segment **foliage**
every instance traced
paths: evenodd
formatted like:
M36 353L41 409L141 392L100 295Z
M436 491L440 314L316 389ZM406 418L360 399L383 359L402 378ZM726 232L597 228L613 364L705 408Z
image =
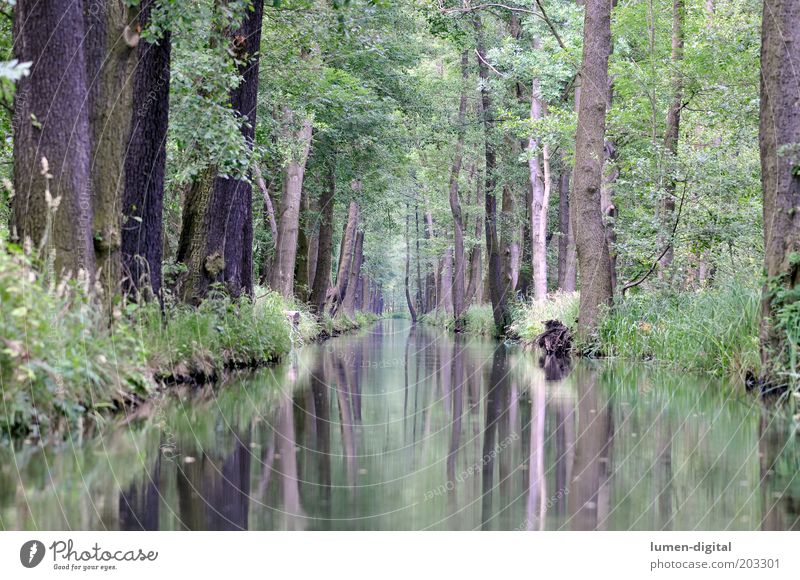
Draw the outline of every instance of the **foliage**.
M668 291L644 293L632 296L619 305L603 322L599 330L598 354L635 360L645 360L682 369L706 371L716 374L733 376L743 379L747 370L758 370L760 365L758 335L760 308L760 288L756 278L732 277L720 282L718 286L681 294Z

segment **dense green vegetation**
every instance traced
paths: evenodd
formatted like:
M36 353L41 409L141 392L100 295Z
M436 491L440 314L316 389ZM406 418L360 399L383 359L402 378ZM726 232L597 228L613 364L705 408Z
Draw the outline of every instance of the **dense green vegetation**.
M571 326L581 352L739 375L752 370L764 384L797 385L800 336L800 229L791 218L800 184L797 159L800 125L791 110L799 87L779 75L800 63L797 44L776 41L799 31L797 0L763 0L782 17L761 23L761 0L597 0L499 4L436 0L200 0L191 3L166 0L50 2L3 0L0 24L0 126L5 136L0 152L1 353L5 432L24 432L146 398L161 380L213 380L227 367L259 365L282 358L295 342L356 327L380 315L408 310L412 319L442 324L453 330L534 339L549 318ZM299 312L296 326L286 313Z

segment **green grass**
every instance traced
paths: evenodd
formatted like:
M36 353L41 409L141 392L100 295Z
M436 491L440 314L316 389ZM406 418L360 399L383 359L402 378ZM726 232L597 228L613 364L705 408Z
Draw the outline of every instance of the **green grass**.
M480 305L471 305L464 314L463 318L464 322L463 331L471 334L491 336L495 336L495 328L493 319L492 308L490 304L482 304ZM455 321L452 315L440 310L436 310L419 316L419 322L444 328L451 331L455 329Z
M604 356L651 361L687 370L707 371L719 375L743 377L747 370L757 371L760 365L758 336L761 293L755 282L734 280L720 282L720 286L695 292L674 293L664 292L650 292L629 296L603 320L598 332L597 353Z
M69 425L78 425L85 417L95 418L148 398L165 383L176 381L204 382L219 379L225 368L252 367L278 361L293 349L321 336L341 333L371 322L376 316L359 313L353 318L339 317L318 322L308 309L260 287L255 299L243 298L235 301L221 294L212 296L196 308L183 305L166 305L163 312L158 304L118 304L111 313L104 311L83 285L75 280L55 287L38 274L28 257L12 246L0 253L0 436L57 436ZM294 326L285 316L288 310L300 311L300 321Z
M538 335L544 331L544 321L551 320L558 320L569 327L574 331L577 323L579 297L579 293L569 293L557 292L548 296L547 300L539 301L533 301L518 305L512 310L513 321L510 331L526 343L532 343Z

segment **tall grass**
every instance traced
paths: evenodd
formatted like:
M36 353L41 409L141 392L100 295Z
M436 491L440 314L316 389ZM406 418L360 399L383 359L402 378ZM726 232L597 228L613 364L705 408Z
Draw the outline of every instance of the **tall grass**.
M540 334L544 331L544 321L551 320L557 320L574 330L577 323L579 300L579 293L571 293L557 292L548 296L547 300L533 301L516 305L512 311L513 323L510 330L524 342L530 343Z
M755 282L731 279L721 281L719 286L694 292L677 293L663 292L650 292L629 296L603 320L599 329L597 353L606 356L645 360L671 365L682 369L707 371L718 375L741 376L749 369L757 370L760 364L758 339L760 291Z
M494 336L496 333L493 317L492 308L490 304L482 304L478 305L471 305L463 315L464 326L463 327L464 332L477 335ZM435 310L419 316L419 321L423 323L441 327L451 331L455 329L455 321L453 315L440 310Z
M216 381L225 368L261 365L279 360L291 350L323 334L336 334L368 323L376 317L359 313L354 319L339 317L318 322L308 309L271 291L258 288L254 298L231 299L223 294L212 295L197 308L167 302L162 311L160 304L121 304L110 315L100 307L85 282L71 281L55 286L35 267L29 256L15 246L7 246L0 238L0 438L5 436L57 434L68 425L77 425L86 415L98 417L103 413L147 398L166 381ZM286 311L300 311L296 325L287 319Z

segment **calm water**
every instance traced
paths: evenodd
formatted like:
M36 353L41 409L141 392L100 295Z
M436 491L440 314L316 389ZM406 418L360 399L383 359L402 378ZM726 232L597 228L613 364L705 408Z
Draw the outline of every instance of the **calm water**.
M488 340L457 337L399 320L380 322L365 331L301 349L287 365L236 378L217 388L182 392L150 403L124 422L106 423L93 438L43 449L31 444L0 448L0 529L284 529L299 530L456 529L800 529L800 445L791 419L762 410L746 397L730 397L724 385L705 379L649 369L640 365L582 363L571 369L556 361L539 361L534 354Z

